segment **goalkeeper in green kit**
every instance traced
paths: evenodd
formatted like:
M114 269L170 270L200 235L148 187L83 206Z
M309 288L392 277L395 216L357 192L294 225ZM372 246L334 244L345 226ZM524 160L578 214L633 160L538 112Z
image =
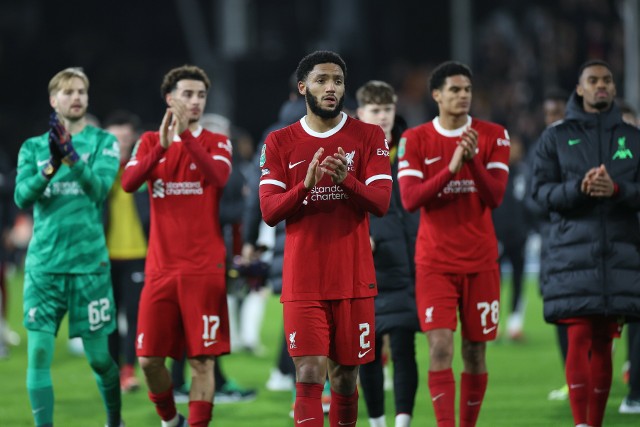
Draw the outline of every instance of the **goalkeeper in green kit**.
M119 165L119 146L115 137L103 130L87 125L85 119L88 102L89 79L80 68L68 68L56 74L49 83L50 103L53 109L47 133L26 140L20 148L14 200L21 209L33 207L34 225L33 237L29 245L25 265L24 290L24 325L28 331L28 353L27 388L36 426L43 427L53 426L54 397L51 376L54 340L64 315L69 312L69 336L82 338L87 359L95 375L107 412L107 427L122 427L119 371L108 350L108 336L116 326L108 257L102 221L102 205L114 181Z

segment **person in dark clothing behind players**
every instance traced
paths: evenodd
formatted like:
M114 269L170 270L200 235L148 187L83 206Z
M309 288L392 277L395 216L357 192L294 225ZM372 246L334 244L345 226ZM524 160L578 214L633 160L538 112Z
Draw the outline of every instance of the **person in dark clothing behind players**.
M569 93L559 88L551 88L545 92L543 104L544 123L546 127L550 127L559 123L564 119L566 108L566 104L569 97ZM526 205L529 215L533 222L533 227L538 231L540 238L540 247L539 266L546 264L547 252L546 246L550 225L550 221L548 213L537 203L531 198L531 190L526 197ZM564 324L555 324L559 348L562 359L562 366L564 370L566 360L568 343L567 334L567 326ZM562 387L550 391L548 395L548 400L566 400L568 397L568 387L565 381ZM532 171L535 154L535 145L529 152L527 156L527 164L530 171ZM539 283L542 283L542 268L540 268Z
M376 359L360 368L360 380L368 412L370 427L387 427L384 412L384 380L382 358L382 336L389 334L392 361L394 365L393 374L395 410L395 427L408 427L411 421L418 382L418 372L415 354L415 336L420 330L415 300L415 243L419 222L419 212L409 213L402 207L397 178L393 183L390 206L386 215L382 217L370 216L370 237L379 292L375 299L375 340ZM408 126L402 117L395 115L397 98L393 89L389 84L381 81L369 81L355 92L358 103L357 115L361 121L381 126L388 142L392 176L396 176L398 167L397 152L399 139Z
M507 321L507 335L509 339L517 341L523 338L524 313L526 302L522 292L524 278L525 248L530 228L530 222L525 203L528 175L527 165L524 159L524 144L517 134L511 138L509 162L509 176L502 204L492 211L492 216L499 245L499 258L501 266L507 259L511 266L511 275L512 293L509 307L510 311Z
M616 89L610 66L601 60L591 60L580 67L578 84L568 103L566 117L563 122L544 131L536 148L533 179L533 199L550 212L551 226L548 242L548 259L544 266L542 287L545 321L568 324L569 345L565 370L574 422L579 427L602 426L612 378L612 339L619 335L622 320L640 316L640 228L637 215L640 210L640 130L623 122L619 108L614 103Z

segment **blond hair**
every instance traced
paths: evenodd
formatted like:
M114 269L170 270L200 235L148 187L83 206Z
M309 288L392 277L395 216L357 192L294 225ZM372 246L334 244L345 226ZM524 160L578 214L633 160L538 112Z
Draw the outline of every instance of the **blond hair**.
M63 70L54 75L50 81L48 87L49 95L51 96L58 92L67 83L73 78L78 78L82 80L85 86L85 90L89 90L89 80L82 68L78 67L71 67Z

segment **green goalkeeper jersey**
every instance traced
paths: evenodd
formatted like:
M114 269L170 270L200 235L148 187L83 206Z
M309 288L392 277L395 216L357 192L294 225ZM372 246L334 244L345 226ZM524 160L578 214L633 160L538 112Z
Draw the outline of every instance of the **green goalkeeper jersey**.
M79 133L72 136L72 143L80 158L73 166L62 165L49 182L40 172L50 157L48 133L26 140L20 148L15 193L16 204L22 209L33 207L34 230L27 252L25 269L32 272L74 274L105 273L109 271L109 259L105 239L103 223L103 204L114 181L119 165L119 145L115 137L106 131L88 125Z

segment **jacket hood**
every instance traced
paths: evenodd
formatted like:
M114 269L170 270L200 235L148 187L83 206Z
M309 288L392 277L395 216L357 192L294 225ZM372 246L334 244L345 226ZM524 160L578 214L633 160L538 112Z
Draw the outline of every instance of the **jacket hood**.
M565 116L565 120L575 120L583 123L588 127L597 126L598 119L602 120L602 123L605 129L610 129L622 122L622 115L620 109L614 101L609 109L609 110L599 113L587 113L583 107L583 98L577 94L575 90L574 90L569 99Z
M279 122L284 124L289 125L297 121L303 117L307 112L306 107L306 103L304 97L298 97L294 100L290 100L284 103L280 109L278 119Z

